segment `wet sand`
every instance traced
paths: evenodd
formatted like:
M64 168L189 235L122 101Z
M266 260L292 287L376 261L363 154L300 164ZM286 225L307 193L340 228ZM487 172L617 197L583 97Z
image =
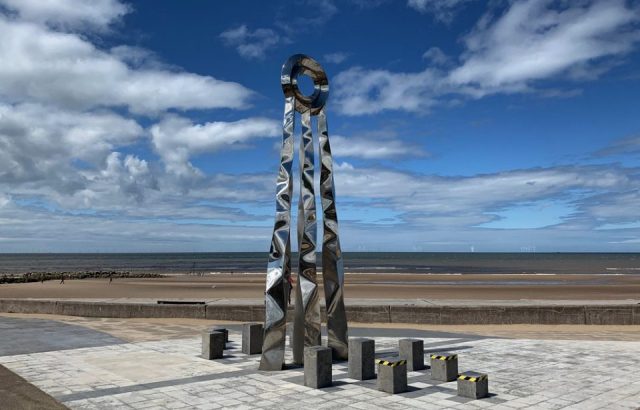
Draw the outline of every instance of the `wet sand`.
M446 299L475 300L518 300L525 299L548 300L625 300L640 298L640 275L593 275L567 274L549 275L507 274L437 275L386 273L364 274L346 274L345 279L345 299ZM66 280L65 285L55 281L0 285L0 298L76 298L80 299L101 298L133 298L230 299L258 299L263 297L265 274L217 274L204 276L175 275L161 278L132 279L115 279L110 285L108 279Z

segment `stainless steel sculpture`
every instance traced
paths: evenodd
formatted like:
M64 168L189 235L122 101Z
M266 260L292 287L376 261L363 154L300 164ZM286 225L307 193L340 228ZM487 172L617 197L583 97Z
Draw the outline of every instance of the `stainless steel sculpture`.
M292 186L293 135L296 110L301 114L302 136L300 147L300 198L298 204L298 220L299 270L296 291L295 316L293 334L293 361L302 365L304 346L320 345L321 337L321 322L318 287L316 277L316 237L317 233L314 182L314 144L310 116L317 116L321 165L320 180L320 190L323 212L323 237L322 256L324 289L327 314L328 344L332 349L334 358L346 359L348 355L348 331L343 296L344 275L341 250L339 240L331 152L328 135L326 114L324 108L329 92L328 80L322 67L313 59L300 53L290 57L282 67L281 82L285 97L285 106L280 169L277 182L275 225L270 249L266 283L264 340L260 365L260 370L282 370L284 362L286 319L290 290L290 233ZM310 96L303 95L297 87L299 75L308 75L314 81L314 93Z

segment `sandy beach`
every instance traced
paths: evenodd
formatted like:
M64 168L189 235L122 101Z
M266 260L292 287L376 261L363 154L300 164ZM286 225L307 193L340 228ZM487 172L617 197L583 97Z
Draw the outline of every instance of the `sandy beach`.
M345 275L345 299L449 299L478 300L519 300L524 299L547 300L627 300L640 298L640 275L581 275L577 274L537 275L520 274L478 275L437 275L385 273L360 273ZM263 297L264 287L264 274L240 274L236 273L199 276L183 275L166 276L161 278L129 279L116 279L110 285L108 279L66 280L65 284L54 281L0 285L0 298L154 298L209 299L215 298L258 299Z

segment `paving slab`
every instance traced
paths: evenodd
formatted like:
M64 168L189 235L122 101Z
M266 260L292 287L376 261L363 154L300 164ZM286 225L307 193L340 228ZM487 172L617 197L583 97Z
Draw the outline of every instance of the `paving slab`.
M0 356L4 356L25 353L31 353L97 346L106 346L116 344L125 343L125 341L103 332L90 329L86 327L63 323L55 320L0 317Z
M304 386L303 367L293 367L285 371L267 372L257 371L260 355L249 356L242 353L240 343L231 341L223 359L209 361L201 358L201 341L198 330L192 336L180 339L108 344L35 352L1 355L0 363L71 409L146 408L268 408L412 408L431 409L454 408L464 409L493 408L608 408L634 409L640 407L640 382L632 377L640 366L640 342L585 341L472 338L449 335L443 337L423 336L425 355L438 351L458 353L460 371L475 370L491 375L490 397L478 400L457 397L456 382L443 383L432 380L429 369L408 373L408 392L392 396L376 391L376 380L359 381L348 378L348 362L333 363L333 387L319 391ZM373 330L366 336L375 338L377 356L398 353L398 340L405 337L402 330L396 329L396 334L375 335ZM241 340L237 329L230 328L231 340ZM292 362L290 349L286 353L286 361Z
M49 395L34 386L21 377L6 368L0 364L0 398L1 396L0 408L16 410L38 409L59 410L65 410L67 407L59 403Z

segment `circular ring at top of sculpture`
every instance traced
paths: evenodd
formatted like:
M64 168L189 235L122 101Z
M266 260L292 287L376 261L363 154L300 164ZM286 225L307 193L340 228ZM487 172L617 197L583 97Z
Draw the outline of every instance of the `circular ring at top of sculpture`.
M318 62L308 56L301 54L295 54L288 59L282 67L281 76L281 83L285 97L295 97L295 110L301 113L309 110L311 115L317 115L324 106L329 96L329 83L325 72ZM313 80L314 86L314 91L309 97L301 93L298 86L298 77L301 75L307 75Z

